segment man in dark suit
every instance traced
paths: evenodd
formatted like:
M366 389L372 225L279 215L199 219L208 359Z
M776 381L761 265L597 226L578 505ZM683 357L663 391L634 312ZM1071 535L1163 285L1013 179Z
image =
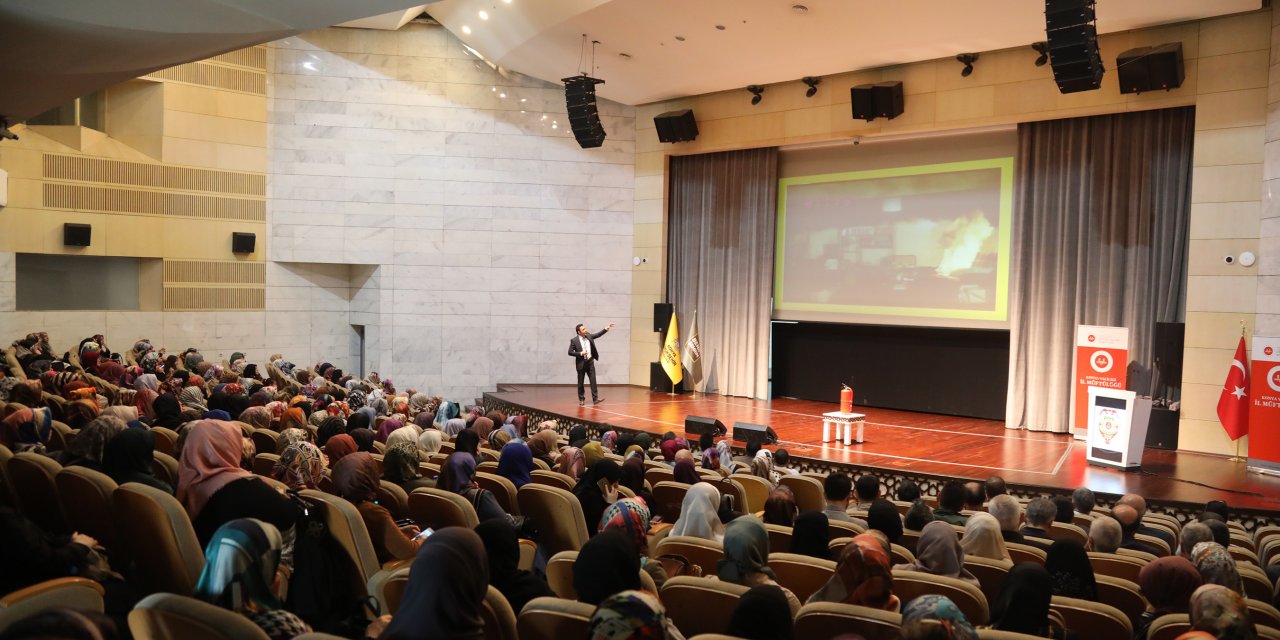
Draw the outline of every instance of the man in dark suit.
M591 388L593 404L598 404L604 400L598 394L595 363L601 357L595 345L595 340L614 327L614 323L609 323L606 328L594 334L589 333L585 324L576 325L575 330L577 335L571 339L568 351L569 355L575 358L577 373L577 388L580 406L585 405L584 377L589 377Z
M1031 500L1026 507L1025 514L1026 525L1018 531L1025 539L1025 543L1034 546L1047 550L1054 540L1049 534L1049 530L1057 513L1057 508L1050 498L1038 497Z

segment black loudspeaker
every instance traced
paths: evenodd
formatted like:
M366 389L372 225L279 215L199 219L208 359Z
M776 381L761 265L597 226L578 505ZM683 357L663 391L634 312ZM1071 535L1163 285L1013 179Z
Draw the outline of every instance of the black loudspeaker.
M233 232L232 237L232 249L233 253L253 253L255 249L256 239L256 234L251 233Z
M1158 370L1161 383L1174 388L1180 388L1183 364L1183 354L1185 330L1185 323L1156 323L1155 328L1153 346L1153 358L1158 360Z
M673 310L673 304L669 303L654 303L654 332L661 332L666 331L669 327Z
M606 135L599 118L595 92L595 85L605 81L584 75L580 75L562 79L565 85L566 104L570 126L581 148L597 148L603 145Z
M1095 0L1046 0L1046 33L1050 59L1055 81L1062 94L1099 89L1104 71L1097 39L1095 5Z
M668 393L684 393L683 380L679 383L673 386L670 379L662 367L660 362L651 362L650 373L650 391Z
M685 433L688 435L701 435L708 432L717 437L727 434L727 429L723 423L718 419L707 417L688 415L685 421Z
M699 132L693 111L689 109L667 112L653 117L658 136L660 142L667 143L675 143L695 140Z
M735 422L734 426L732 439L735 441L746 442L758 442L762 444L773 444L777 442L777 435L769 426L740 422Z
M88 224L64 223L64 245L84 247L90 246L91 242L91 233L92 227Z
M1179 412L1160 407L1153 407L1151 414L1145 442L1145 446L1158 449L1175 450L1177 446L1179 430Z
M891 120L904 112L903 82L899 81L855 86L851 88L852 118L869 121L883 117Z
M1182 42L1164 44L1154 47L1140 47L1123 52L1117 56L1116 65L1121 93L1138 93L1160 89L1168 90L1180 87L1185 77L1185 69L1182 52Z

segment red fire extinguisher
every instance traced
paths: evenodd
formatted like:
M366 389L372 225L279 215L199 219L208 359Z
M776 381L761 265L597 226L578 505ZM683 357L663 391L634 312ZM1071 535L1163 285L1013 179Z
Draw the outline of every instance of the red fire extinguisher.
M853 390L847 385L843 385L840 394L840 411L843 413L852 413L853 401Z

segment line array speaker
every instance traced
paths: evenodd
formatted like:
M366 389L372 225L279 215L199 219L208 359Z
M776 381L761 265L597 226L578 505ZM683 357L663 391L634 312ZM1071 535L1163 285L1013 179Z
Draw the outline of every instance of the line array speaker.
M1103 64L1098 45L1096 26L1095 0L1045 0L1046 32L1051 65L1055 81L1062 94L1099 89L1104 72Z
M1163 44L1155 47L1140 47L1123 52L1117 56L1116 66L1121 94L1138 93L1159 89L1168 90L1180 87L1185 77L1185 70L1181 42Z
M579 75L562 79L565 85L566 105L571 129L581 148L597 148L603 145L606 135L600 121L596 102L595 85L605 81L584 75Z
M891 120L904 112L903 82L899 81L853 86L851 92L852 118L870 121L879 117L883 117Z
M699 132L694 114L691 109L666 112L653 117L658 136L660 142L667 143L674 143L692 141L696 139Z

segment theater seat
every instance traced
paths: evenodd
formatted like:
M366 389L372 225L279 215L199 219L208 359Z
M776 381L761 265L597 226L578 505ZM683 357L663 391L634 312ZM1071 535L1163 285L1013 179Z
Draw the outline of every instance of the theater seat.
M707 481L719 490L721 496L729 495L733 497L734 511L741 513L746 513L746 490L741 483L726 477L717 480Z
M330 533L347 554L349 560L356 569L352 584L347 586L351 594L363 598L368 595L368 585L380 571L386 571L379 563L366 526L356 507L345 499L315 490L305 490L299 493L303 498L320 507L326 524Z
M178 434L174 430L164 427L153 427L149 430L155 435L155 450L173 457L178 458L177 447ZM270 451L274 452L274 446Z
M540 597L530 601L519 614L517 621L517 629L521 640L558 640L582 638L587 637L591 618L595 610L594 606L562 598Z
M665 465L660 465L647 468L644 474L644 478L651 486L656 487L661 482L675 482L673 468Z
M896 543L891 545L890 554L891 565L902 564L908 564L916 562L916 558L912 552L904 547Z
M1038 564L1044 565L1047 557L1046 551L1030 545L1017 543L1006 543L1006 548L1010 555L1012 563L1016 565L1021 562L1034 562Z
M1256 599L1263 602L1272 602L1272 584L1265 572L1258 567L1242 563L1237 563L1237 570L1241 577L1246 597Z
M799 638L832 638L849 634L856 634L868 640L896 640L900 637L901 617L899 613L861 606L835 603L817 602L804 605L799 611L794 624L794 637Z
M811 595L817 591L834 575L837 563L835 561L788 553L771 553L768 558L768 565L774 572L780 585L792 591L801 603L805 602Z
M176 487L177 484L179 464L176 458L158 450L153 453L153 472L156 478L167 483L172 487Z
M565 474L554 471L535 469L530 473L531 483L549 486L565 490L571 492L576 483L573 478Z
M517 625L517 618L505 596L494 587L489 585L481 609L481 618L483 622L485 640L518 640Z
M517 494L517 500L522 514L533 521L540 534L539 542L549 555L564 551L578 551L590 537L580 503L570 491L552 486L530 483L520 488Z
M79 577L64 577L46 581L9 593L0 599L0 635L15 622L49 609L62 608L100 613L104 610L103 587L95 581Z
M16 504L19 510L46 531L57 533L69 533L60 504L55 478L62 469L61 464L46 456L31 452L21 452L9 459L7 465L7 474L12 485Z
M666 609L667 616L684 635L691 636L706 633L720 633L726 629L740 597L748 591L747 587L707 577L681 577L669 578L661 589L661 599Z
M475 479L480 488L487 490L494 494L495 498L504 511L512 515L520 515L517 497L517 489L511 481L505 477L489 472L476 472Z
M893 569L893 592L904 604L921 595L932 594L943 595L952 600L970 622L975 625L988 625L990 614L987 600L981 589L968 582L959 579L900 569Z
M743 486L746 493L745 497L747 504L745 509L739 507L739 510L748 513L756 513L762 511L770 493L773 489L769 482L762 478L748 474L732 474L729 479L735 480Z
M1164 557L1170 555L1171 549L1167 542L1157 537L1138 533L1140 534L1134 534L1134 539L1138 542L1142 543L1154 550L1157 557Z
M660 517L666 522L673 523L677 521L681 512L682 503L691 485L670 480L664 480L653 484L652 493L652 514Z
M1086 544L1088 540L1087 532L1077 525L1066 523L1054 522L1050 524L1049 535L1056 540L1067 540L1076 542L1082 545Z
M192 598L169 593L157 593L142 599L128 615L128 626L135 640L268 640L266 633L246 617L223 608Z
M573 568L578 556L578 551L561 551L552 556L547 562L546 569L546 578L548 585L559 598L571 600L576 600L577 596L573 581Z
M380 485L377 494L378 503L389 511L394 519L400 519L409 517L408 500L408 495L403 488L396 484L386 480L380 480Z
M117 535L111 496L117 487L116 482L103 473L82 466L70 466L62 469L54 479L68 526L71 530L87 534L94 538L113 555L113 560L124 566L126 554Z
M250 438L254 445L257 454L276 454L277 449L278 433L265 429L253 429L250 425L251 433ZM255 473L257 473L257 467L255 464ZM268 473L261 475L270 475Z
M723 547L722 543L701 538L686 536L668 536L659 543L655 552L655 556L674 555L683 557L691 563L700 567L704 576L716 576L718 563L723 557Z
M1133 627L1125 613L1115 607L1108 604L1053 595L1050 608L1061 615L1067 627L1083 638L1133 638Z
M1190 630L1189 614L1166 614L1155 619L1148 628L1147 640L1173 640Z
M1105 575L1095 575L1097 590L1098 601L1109 604L1123 612L1135 628L1139 624L1141 616L1147 607L1147 603L1138 585L1130 581Z
M1280 612L1273 606L1266 602L1251 598L1246 600L1249 611L1250 620L1256 625L1264 625L1275 628L1280 629Z
M800 511L823 511L826 505L823 485L820 481L808 476L783 475L780 480L781 484L791 488L795 496L796 503Z
M977 637L981 640L1041 640L1039 636L999 630L984 627L977 629Z
M116 528L129 556L134 559L142 593L162 591L178 594L189 594L193 592L204 566L204 555L188 515L176 498L160 490L138 483L127 483L118 487L111 495Z
M1115 554L1089 551L1088 554L1090 563L1096 575L1106 575L1123 579L1138 584L1138 574L1147 563L1137 558Z
M776 552L785 553L790 551L791 540L794 528L785 526L772 524L765 524L769 542L769 549L770 553Z
M280 456L272 452L264 452L260 447L257 454L254 457L252 466L254 474L265 477L271 477L275 466L279 462Z
M409 516L423 527L438 529L450 526L460 526L473 529L480 521L471 502L459 494L435 488L417 488L407 498Z
M0 505L7 506L15 506L15 502L7 472L8 460L14 456L11 450L3 445L0 445Z
M410 564L405 564L394 569L380 571L374 574L369 580L366 587L368 594L378 601L381 614L394 615L397 611L409 578Z
M977 578L981 585L981 589L988 602L994 602L998 597L1004 585L1006 579L1013 565L1010 561L992 559L969 554L965 554L964 559L964 567Z
M841 537L852 537L866 532L866 529L859 524L837 520L828 520L828 531L829 539L833 539Z

